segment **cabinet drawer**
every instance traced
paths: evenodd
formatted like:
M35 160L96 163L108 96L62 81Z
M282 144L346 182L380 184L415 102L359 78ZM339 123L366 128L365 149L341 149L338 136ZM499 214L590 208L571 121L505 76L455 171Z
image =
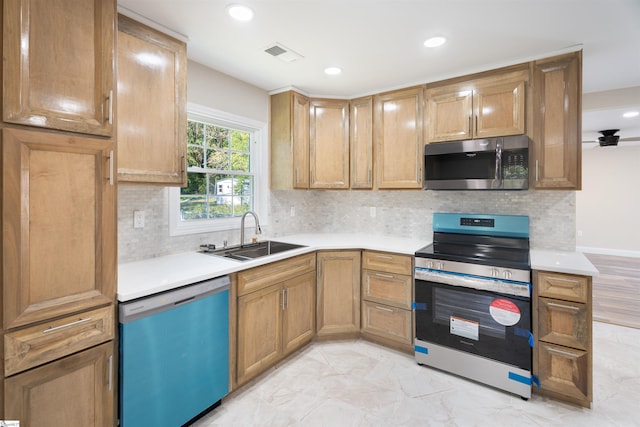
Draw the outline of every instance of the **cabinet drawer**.
M412 343L412 332L411 311L372 302L366 301L362 301L363 325L363 332L369 333L394 340L409 345Z
M591 402L591 386L589 377L591 368L590 353L580 350L573 349L566 347L540 342L538 349L540 391L558 393L564 396L570 397L578 401Z
M411 256L388 253L369 251L364 251L363 256L363 269L377 270L385 272L408 275L412 275L412 258Z
M536 272L536 284L539 296L578 302L586 303L590 284L590 277L558 273L544 272Z
M276 262L244 271L238 273L238 296L244 295L266 287L314 270L316 266L316 256L314 252L307 254Z
M588 350L590 333L588 312L586 304L543 298L539 298L538 315L538 328L539 340L583 350Z
M411 309L412 293L412 277L404 275L375 271L363 270L362 287L362 293L363 299L376 302L392 305L396 307L407 309Z
M5 356L4 375L8 376L45 363L110 340L114 338L114 306L105 307L37 325L6 334L4 338Z

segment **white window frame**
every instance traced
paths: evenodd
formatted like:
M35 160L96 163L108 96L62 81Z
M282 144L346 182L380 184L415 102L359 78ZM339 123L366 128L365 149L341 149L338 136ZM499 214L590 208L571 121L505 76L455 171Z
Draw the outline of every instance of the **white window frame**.
M187 118L251 133L253 137L250 149L251 165L254 176L253 195L254 205L253 209L260 218L261 226L268 225L267 208L268 183L269 179L266 173L268 169L268 143L267 136L268 127L266 123L196 104L187 103ZM169 236L176 236L239 229L241 217L205 219L186 221L181 220L180 209L180 187L170 187L169 192Z

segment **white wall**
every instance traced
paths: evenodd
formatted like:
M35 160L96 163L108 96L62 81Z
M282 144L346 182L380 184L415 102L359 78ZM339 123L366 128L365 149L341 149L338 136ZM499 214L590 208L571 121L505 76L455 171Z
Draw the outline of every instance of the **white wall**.
M640 143L620 142L618 146L602 147L598 145L585 145L583 149L582 166L582 191L576 192L576 225L577 229L576 242L580 251L626 256L640 256Z

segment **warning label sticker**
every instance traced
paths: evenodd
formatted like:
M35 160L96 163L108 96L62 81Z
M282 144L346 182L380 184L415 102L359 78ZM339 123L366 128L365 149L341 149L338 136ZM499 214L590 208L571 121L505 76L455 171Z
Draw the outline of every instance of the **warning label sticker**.
M494 320L498 323L505 326L511 326L517 324L521 317L521 313L516 304L506 299L501 298L499 299L495 299L490 305L490 313Z
M470 339L478 341L479 339L479 322L467 320L465 319L453 316L450 316L450 333L456 335Z

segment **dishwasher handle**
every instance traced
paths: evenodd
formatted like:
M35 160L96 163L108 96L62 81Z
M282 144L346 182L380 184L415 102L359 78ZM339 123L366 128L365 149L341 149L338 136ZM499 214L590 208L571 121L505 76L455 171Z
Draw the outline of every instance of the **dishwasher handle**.
M199 300L224 291L228 290L230 286L230 279L227 275L199 282L176 289L127 302L119 304L119 319L120 323L127 323L159 313L183 305Z

